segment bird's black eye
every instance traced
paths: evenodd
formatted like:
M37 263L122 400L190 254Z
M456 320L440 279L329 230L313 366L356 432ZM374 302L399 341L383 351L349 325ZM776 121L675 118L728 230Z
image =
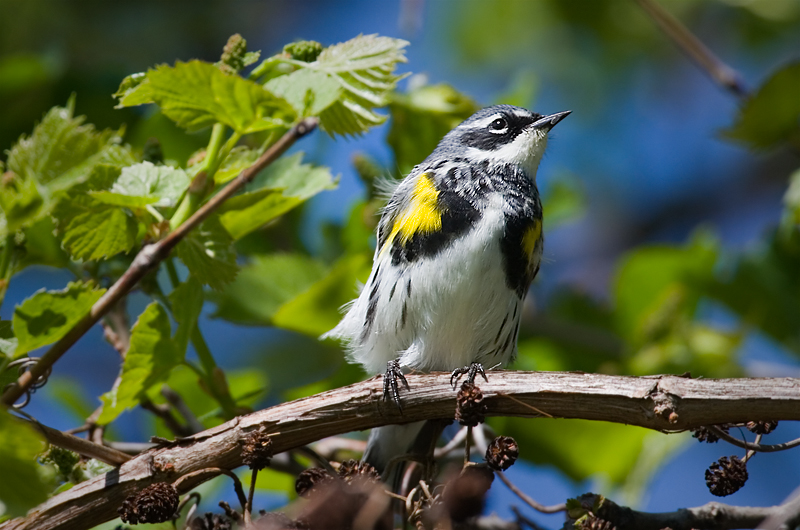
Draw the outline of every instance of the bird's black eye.
M497 118L489 126L491 130L498 131L507 128L507 123L505 119L501 118Z

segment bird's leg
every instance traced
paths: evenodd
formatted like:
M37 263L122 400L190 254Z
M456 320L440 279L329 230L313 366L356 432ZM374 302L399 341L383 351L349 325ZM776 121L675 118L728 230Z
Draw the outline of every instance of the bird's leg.
M393 399L399 410L402 411L402 407L399 394L398 378L406 389L409 390L409 386L400 366L399 360L388 361L386 371L384 375L383 394L384 400Z
M468 383L473 384L477 375L480 374L487 383L488 379L485 373L484 368L480 362L472 362L469 366L465 366L454 370L451 375L450 382L454 390L456 389L458 383L462 376L466 374Z

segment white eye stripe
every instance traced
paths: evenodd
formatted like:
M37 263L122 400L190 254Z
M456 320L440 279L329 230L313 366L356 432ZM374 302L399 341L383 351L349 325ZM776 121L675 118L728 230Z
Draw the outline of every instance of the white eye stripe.
M464 128L471 129L484 129L488 127L494 120L501 118L505 118L502 113L496 113L477 122L472 123Z

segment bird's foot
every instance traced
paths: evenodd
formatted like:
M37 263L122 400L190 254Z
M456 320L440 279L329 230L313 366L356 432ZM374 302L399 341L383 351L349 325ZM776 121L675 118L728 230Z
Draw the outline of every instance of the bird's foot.
M399 394L399 387L398 380L401 381L406 390L409 390L409 386L400 366L399 360L388 361L386 371L384 375L383 394L384 401L392 398L398 408L402 413L402 407Z
M488 379L485 373L484 368L480 362L473 362L468 366L467 366L453 370L451 375L450 382L454 390L456 389L458 383L462 376L466 374L468 383L473 384L477 375L480 374L487 383Z

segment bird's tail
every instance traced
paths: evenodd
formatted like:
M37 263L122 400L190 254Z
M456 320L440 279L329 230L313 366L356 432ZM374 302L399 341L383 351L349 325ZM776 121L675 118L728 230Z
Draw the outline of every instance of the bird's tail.
M394 491L399 491L405 467L403 460L393 460L404 455L414 455L424 458L431 455L438 439L445 425L439 421L424 421L400 425L389 425L373 429L370 434L363 460L375 467L377 471L381 473L383 480Z

